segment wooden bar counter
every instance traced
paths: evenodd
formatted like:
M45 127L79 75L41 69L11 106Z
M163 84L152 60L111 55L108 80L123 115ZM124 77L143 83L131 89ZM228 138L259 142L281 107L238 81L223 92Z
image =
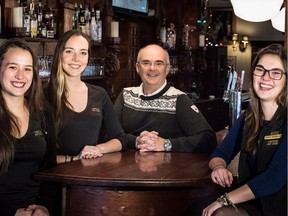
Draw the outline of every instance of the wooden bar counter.
M63 184L63 196L62 201L63 215L70 216L94 216L103 215L111 216L118 215L145 216L167 216L188 215L193 216L201 215L202 209L218 196L221 189L211 181L209 167L208 169L209 154L195 153L176 153L156 152L142 153L135 151L126 151L107 154L100 158L81 160L60 164L54 168L39 172L35 175L35 179L59 182Z

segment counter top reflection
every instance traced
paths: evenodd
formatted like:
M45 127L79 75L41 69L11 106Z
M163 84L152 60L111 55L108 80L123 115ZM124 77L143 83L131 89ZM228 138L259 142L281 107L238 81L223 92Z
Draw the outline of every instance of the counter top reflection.
M65 196L63 199L63 215L75 216L76 215L146 215L180 215L191 214L190 210L194 203L217 189L211 180L208 166L209 158L209 154L195 153L181 153L153 152L143 153L136 151L125 151L121 152L107 154L100 158L81 160L60 164L54 168L39 172L35 176L38 180L44 180L62 182Z
M67 163L60 164L55 168L41 172L36 175L37 179L65 182L66 183L80 183L86 185L111 186L191 186L201 184L210 181L210 172L208 166L209 154L189 153L144 152L132 151L127 151L121 152L107 154L100 158L94 159L84 159Z

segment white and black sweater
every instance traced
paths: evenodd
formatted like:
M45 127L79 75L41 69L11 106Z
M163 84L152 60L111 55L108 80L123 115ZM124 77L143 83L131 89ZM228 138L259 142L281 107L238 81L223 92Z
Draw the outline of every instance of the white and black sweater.
M198 109L193 103L191 99L183 92L167 84L162 91L155 95L151 96L147 96L141 95L141 87L134 87L124 88L116 100L114 107L118 117L126 134L132 134L127 147L135 149L135 139L143 130L152 131L157 131L160 137L168 139L172 142L172 151L187 152L211 152L216 146L216 140L214 132Z

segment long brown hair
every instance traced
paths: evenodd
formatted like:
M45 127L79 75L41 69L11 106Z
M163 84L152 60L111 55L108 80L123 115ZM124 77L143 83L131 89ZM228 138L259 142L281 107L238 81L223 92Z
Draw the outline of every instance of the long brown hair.
M3 43L0 47L0 69L4 59L7 52L11 48L20 48L28 51L32 55L33 67L33 78L31 86L25 94L25 102L32 117L36 119L40 119L44 109L44 100L41 80L39 76L39 72L38 59L36 55L33 50L28 43L23 40L19 39L12 39ZM14 144L16 140L12 135L12 132L20 133L20 126L17 117L10 112L3 97L2 92L2 87L0 84L0 123L1 121L0 130L0 175L4 173L8 170L9 165L14 157Z
M249 84L251 89L251 103L249 109L247 110L247 114L245 120L251 127L248 134L248 138L247 142L245 146L245 151L251 155L255 149L257 145L257 137L259 133L261 122L263 118L263 114L260 103L260 100L255 91L253 87L253 72L259 61L263 56L268 54L275 55L279 57L282 63L283 67L286 71L286 75L283 75L286 80L287 78L287 51L282 45L278 44L272 44L264 48L259 51L254 60L251 67L250 80ZM276 103L280 106L287 107L287 80L282 90L276 99Z
M69 103L67 99L67 91L66 82L64 74L64 71L62 67L62 56L66 46L67 41L73 36L81 36L85 38L89 44L89 48L88 52L90 55L90 40L88 36L79 29L75 29L65 32L59 39L54 53L53 60L51 67L50 82L49 80L47 92L49 101L54 111L55 122L56 126L56 131L58 131L62 121L63 114L66 108Z

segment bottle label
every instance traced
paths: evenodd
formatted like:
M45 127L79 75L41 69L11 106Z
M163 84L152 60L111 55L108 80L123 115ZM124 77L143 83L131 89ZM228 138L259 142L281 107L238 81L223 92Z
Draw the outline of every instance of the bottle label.
M37 37L37 26L38 28L37 24L37 20L31 20L31 25L30 23L31 27L31 33L30 31L31 37Z
M47 38L54 38L54 30L47 30L46 34L47 32Z
M47 36L47 31L46 27L43 27L41 30L41 37L46 38Z
M29 36L30 34L30 16L28 15L24 15L24 25L23 25L25 29L26 27L26 36Z

